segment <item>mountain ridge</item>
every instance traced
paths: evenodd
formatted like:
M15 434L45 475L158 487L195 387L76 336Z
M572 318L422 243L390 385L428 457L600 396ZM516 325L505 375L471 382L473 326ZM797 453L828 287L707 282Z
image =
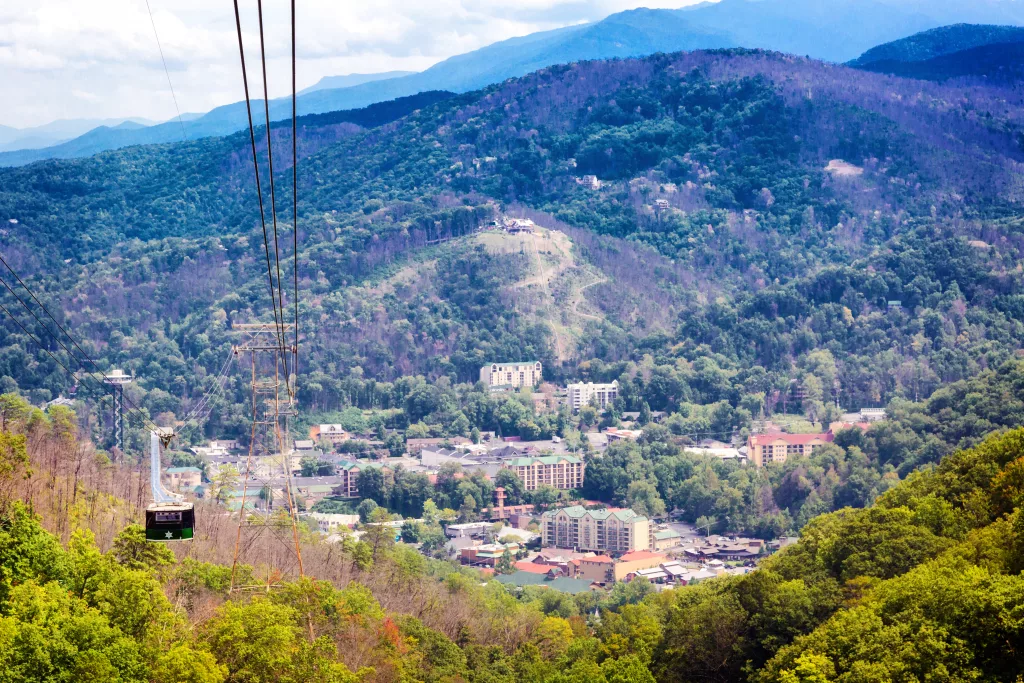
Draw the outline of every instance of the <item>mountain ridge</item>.
M595 23L560 28L502 41L462 55L456 55L418 73L339 88L316 89L299 96L300 113L307 114L364 107L368 105L431 90L466 92L553 65L591 59L623 58L683 50L739 47L767 49L839 62L846 61L879 44L919 31L963 20L983 21L993 19L1024 25L1024 3L1010 5L994 0L975 2L966 7L953 2L897 3L885 0L836 0L825 10L817 0L786 0L785 4L755 0L724 0L676 10L636 9L613 14ZM164 143L182 139L181 127L174 121L138 131L109 131L45 150L0 152L0 166L20 165L46 158L71 158L136 144ZM247 121L242 103L232 103L214 109L185 125L187 138L225 135L245 127ZM291 115L290 98L279 98L270 102L271 120L285 119Z

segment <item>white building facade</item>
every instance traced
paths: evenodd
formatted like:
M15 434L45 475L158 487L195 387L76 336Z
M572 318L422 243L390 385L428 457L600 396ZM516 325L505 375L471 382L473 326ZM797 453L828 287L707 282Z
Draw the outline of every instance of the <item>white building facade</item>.
M618 396L618 382L614 381L609 384L581 383L567 385L567 403L574 412L594 401L599 408L603 410L613 403Z
M523 387L533 387L542 381L542 364L538 361L517 363L495 363L482 367L480 373L480 381L493 390L514 390Z

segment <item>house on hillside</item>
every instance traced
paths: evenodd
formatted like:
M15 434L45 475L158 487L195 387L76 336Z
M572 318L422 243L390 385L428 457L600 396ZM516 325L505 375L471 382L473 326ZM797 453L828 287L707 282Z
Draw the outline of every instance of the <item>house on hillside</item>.
M201 485L202 471L196 467L171 467L166 470L169 486L174 490L183 490L192 491Z
M349 439L349 435L340 424L321 424L312 426L309 433L310 440L324 439L335 445Z

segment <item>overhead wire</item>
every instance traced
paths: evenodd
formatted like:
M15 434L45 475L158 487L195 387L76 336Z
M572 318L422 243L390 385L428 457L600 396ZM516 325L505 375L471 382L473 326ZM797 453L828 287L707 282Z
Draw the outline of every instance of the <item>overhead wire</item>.
M226 375L235 357L233 349L229 354L228 358L214 378L214 385L186 415L182 418L182 422L187 422L201 411L209 401L211 397L217 393L221 387L221 382Z
M294 336L292 373L297 377L298 338L298 226L297 199L297 116L296 19L296 0L291 0L292 74L292 136L293 202L293 274Z
M32 309L17 293L1 275L0 282L38 323L43 329L75 362L88 377L101 384L109 386L101 369L95 361L91 359L69 333L60 324L21 279L5 260L0 257L0 261L14 275L18 282L45 313L81 353L84 358L95 368L96 372L90 372L84 361L74 354L64 343L36 314ZM134 414L144 423L158 430L157 425L148 418L136 404L122 394L122 398L129 406L129 415ZM33 338L39 346L56 360L56 358L35 335L31 335L25 327L5 308L5 312L24 330ZM60 364L73 378L76 374L62 363Z
M270 191L271 196L270 200L274 243L275 262L277 274L278 300L281 310L281 317L278 330L279 344L283 350L285 344L284 307L282 280L280 266L280 257L277 216L276 211L276 186L273 163L271 125L269 107L268 81L266 67L264 32L262 9L262 0L257 0L257 7L260 43L261 66L263 81L263 85L269 177ZM283 356L285 373L285 377L289 378L288 365L288 354L284 352ZM289 395L291 394L290 384L286 382Z
M255 175L256 185L263 235L270 291L275 320L275 331L277 332L279 345L283 345L281 334L282 327L278 313L278 304L274 284L273 271L271 263L269 245L269 237L267 229L265 212L255 138L255 130L252 117L251 104L245 61L243 38L241 27L238 0L233 0L240 57L250 136L251 148Z
M148 11L163 66L170 90L170 91L184 139L188 141L188 136L185 129L169 72L159 36L157 30L154 17L150 5L149 0L146 0L147 11Z

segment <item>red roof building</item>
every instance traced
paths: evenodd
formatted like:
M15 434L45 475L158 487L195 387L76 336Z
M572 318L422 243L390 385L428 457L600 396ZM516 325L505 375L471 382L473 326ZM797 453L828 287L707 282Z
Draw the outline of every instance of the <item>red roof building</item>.
M534 574L547 574L553 570L558 571L558 568L551 565L539 564L524 560L514 562L514 567L518 570L528 572Z

